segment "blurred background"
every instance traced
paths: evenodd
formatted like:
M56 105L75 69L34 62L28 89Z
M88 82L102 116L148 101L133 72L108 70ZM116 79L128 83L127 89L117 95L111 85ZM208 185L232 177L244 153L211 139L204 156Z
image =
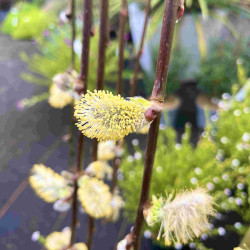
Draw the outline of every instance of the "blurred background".
M203 184L216 198L218 209L216 217L211 220L209 234L205 234L195 241L185 246L179 244L166 248L162 242L157 243L154 239L158 232L155 228L144 227L141 249L233 249L243 241L248 245L250 238L249 226L250 220L250 103L249 99L250 53L250 3L246 0L186 0L184 17L176 25L163 114L162 116L151 193L157 194ZM32 233L38 230L45 236L54 231L59 231L70 224L70 211L60 213L54 210L51 204L45 203L35 195L28 183L29 172L33 164L42 163L58 172L70 168L74 163L74 158L70 157L67 139L70 123L71 104L66 102L61 105L53 105L49 100L54 76L69 69L71 64L71 26L69 14L70 2L65 0L40 0L26 1L0 0L0 132L0 153L1 157L0 170L0 249L43 249L42 245L31 240ZM118 220L114 224L98 220L94 237L93 249L114 249L115 244L129 232L135 216L140 190L146 134L130 134L126 139L121 168L118 173L118 181L125 204ZM152 0L150 16L143 51L140 60L140 71L135 91L136 96L150 97L154 80L164 5L164 0ZM136 56L141 39L145 15L145 0L128 0L128 18L125 37L125 60L123 76L123 96L129 96ZM121 2L117 0L110 0L109 12L110 22L109 35L110 39L106 55L105 82L107 89L115 93L118 67L118 24ZM94 90L96 86L99 27L99 1L93 0L93 33L90 46L89 89ZM76 0L76 38L74 42L75 62L75 69L79 74L82 45L81 40L83 0ZM77 233L77 241L85 240L87 227L87 215L81 211ZM84 166L88 166L91 160L90 154L91 140L86 138ZM78 134L75 126L72 133ZM76 149L76 138L72 142Z

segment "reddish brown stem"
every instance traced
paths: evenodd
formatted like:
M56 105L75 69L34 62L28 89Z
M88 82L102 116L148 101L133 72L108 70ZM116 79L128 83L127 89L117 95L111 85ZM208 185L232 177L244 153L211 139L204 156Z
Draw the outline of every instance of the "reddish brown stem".
M117 183L117 175L119 167L121 162L121 158L119 157L115 157L113 160L112 164L113 168L112 178L111 189L112 194L115 190Z
M98 61L97 78L97 82L96 86L97 90L103 90L104 88L104 79L106 56L105 58L106 53L106 49L108 45L109 39L109 15L108 17L109 11L109 0L100 0L100 17L99 36L99 42Z
M100 16L99 37L99 42L98 59L97 78L96 89L99 90L103 90L104 88L104 79L105 69L106 53L106 49L108 45L109 39L109 15L108 17L109 11L109 0L100 0ZM97 159L98 143L97 139L93 139L92 152L92 161L96 161Z
M29 176L27 176L20 184L16 189L11 195L7 202L3 205L0 211L0 219L5 215L8 210L13 204L16 200L22 193L24 191L28 184L28 180ZM61 142L61 140L59 139L53 143L49 148L42 156L37 162L46 162L46 161L58 147Z
M128 13L127 0L122 0L122 4L119 19L119 47L118 66L118 73L117 90L117 94L121 94L123 89L123 78L124 60L124 56L125 38L126 25Z
M1 209L0 212L0 219L5 215L9 208L15 201L19 196L25 189L29 182L28 179L28 177L26 177L20 184L18 187L13 193L8 200Z
M92 0L85 0L83 7L83 18L82 41L82 47L81 64L80 73L78 78L83 87L80 92L86 93L87 91L88 72L89 64L89 56L90 40L92 21ZM78 206L77 195L78 191L77 178L74 182L74 188L73 199L72 210L71 233L70 246L74 245L76 231L77 219L77 214ZM84 138L83 134L79 131L78 143L77 154L76 169L76 173L80 172L82 168L83 163L84 143Z
M87 91L88 70L89 68L89 54L90 44L90 40L92 25L92 0L84 0L83 20L82 45L81 65L79 79L83 84L83 93L86 93Z
M170 59L172 43L174 31L175 24L177 19L177 14L178 2L180 1L166 0L165 3L165 9L163 19L160 44L158 56L156 72L154 84L151 97L152 100L156 100L160 102L164 101L165 92L166 88L166 80L167 78Z
M70 29L72 29L71 40L71 57L72 69L76 68L75 67L75 58L74 43L76 35L75 18L75 0L71 0L71 24L72 28Z
M68 15L69 15L71 22L71 66L69 72L70 74L71 72L71 71L75 69L75 58L74 43L76 35L75 20L75 0L70 0L70 10ZM71 167L73 160L74 156L73 137L72 132L73 134L74 122L74 106L72 102L71 106L70 115L70 121L69 132L67 136L67 140L69 144L69 164Z
M151 10L150 4L150 0L147 0L145 12L145 17L143 29L142 35L140 43L138 53L137 51L136 59L134 67L133 78L131 79L130 86L131 87L130 92L130 96L134 96L135 95L136 85L138 77L140 63L140 59L143 52L144 43L147 27L150 14L150 8Z
M94 222L95 224L94 217L93 219L90 215L89 217L88 225L87 238L87 243L88 249L91 249L92 247L93 236L95 228Z
M97 78L96 89L99 90L103 90L104 88L104 81L106 54L106 49L108 45L109 39L109 18L108 13L109 15L109 0L100 0L100 16L99 37L98 62L97 74ZM95 222L93 217L89 216L88 228L87 235L87 243L88 249L91 249L95 226L94 227ZM97 139L93 139L92 150L92 161L97 161L98 143Z
M119 19L119 48L118 69L118 78L116 86L116 92L121 95L123 91L123 78L124 62L124 58L125 38L126 25L128 14L127 0L122 0L122 2ZM119 168L120 162L120 157L115 157L115 158L112 165L113 169L112 181L111 188L111 192L114 192L116 186L117 180L117 173ZM117 147L119 142L117 142L116 145Z
M165 7L162 25L160 44L157 64L155 80L154 85L152 92L151 99L157 102L163 102L166 86L166 82L168 71L169 64L170 60L171 49L175 25L177 18L178 1L174 0L165 0ZM147 142L144 165L144 170L142 186L141 191L135 223L132 233L133 244L134 250L138 250L140 245L140 235L144 220L143 217L143 210L144 206L148 201L153 167L158 135L160 119L160 112L152 123L150 127Z

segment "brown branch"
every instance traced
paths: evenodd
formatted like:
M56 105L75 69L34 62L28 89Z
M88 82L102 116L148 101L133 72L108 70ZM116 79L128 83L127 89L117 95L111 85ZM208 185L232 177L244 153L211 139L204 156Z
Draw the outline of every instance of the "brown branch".
M105 66L106 56L105 58L106 53L106 49L108 45L109 39L109 0L100 0L100 17L99 36L99 42L98 61L97 78L97 82L96 86L97 90L103 90L104 88L104 82Z
M7 202L3 205L0 211L0 219L5 215L8 210L22 193L24 191L28 184L29 174L28 176L24 178L24 179L19 185L16 189L11 195ZM61 139L59 139L55 141L49 148L37 161L38 162L46 162L47 160L53 153L58 147L61 142Z
M164 101L164 98L166 86L166 82L168 71L170 59L171 49L175 25L177 18L178 1L174 0L165 0L165 7L162 25L160 44L155 79L154 86L152 91L151 100L155 101L160 103ZM160 111L156 118L152 123L150 127L147 142L144 165L144 170L142 186L141 191L138 208L134 227L132 233L132 237L134 250L138 250L140 243L140 235L144 220L143 217L143 207L147 204L149 197L150 186L152 174L158 134L160 119Z
M108 45L109 39L109 0L100 0L100 16L99 37L98 62L97 74L97 78L96 89L99 90L103 90L104 88L104 79L105 69L106 53L106 49ZM88 249L92 249L92 244L95 227L95 222L93 217L89 216L88 228L87 235L87 243ZM92 150L92 161L97 161L98 143L97 139L93 139Z
M119 19L119 39L118 37L119 42L119 46L118 67L118 78L116 86L116 90L118 96L119 93L121 95L123 91L123 78L124 62L124 58L125 38L126 25L128 14L127 0L122 0L122 2ZM112 163L113 171L112 177L111 192L113 193L115 189L117 182L117 173L120 165L121 159L120 157L115 157ZM116 145L117 147L119 143L123 143L122 142L118 142L117 141Z
M95 228L94 222L95 224L95 222L93 217L89 216L88 223L87 238L87 243L86 241L88 249L91 249L92 247L93 235Z
M19 196L25 189L29 182L29 178L27 176L20 184L10 197L8 200L1 209L0 212L0 219L4 216L10 207L16 200Z
M177 18L178 1L169 0L165 0L165 9L163 19L160 44L158 57L157 64L155 80L152 92L151 99L151 100L155 100L161 102L165 101L164 100L165 93L166 87L166 80L167 78L170 59L171 49L174 31L174 29Z
M79 77L78 76L79 84L78 89L78 93L86 93L87 91L88 70L89 66L89 57L90 39L92 23L92 0L85 0L83 8L83 18L82 41L82 46L81 65ZM72 210L71 233L70 246L74 245L76 231L77 219L77 210L78 206L77 195L78 192L77 177L74 182L74 188L73 199ZM79 131L78 144L77 152L76 171L76 175L81 171L83 163L84 143L84 138L83 134ZM79 86L83 86L81 89Z
M108 45L109 39L109 15L108 17L109 11L109 0L100 0L100 16L99 37L99 42L98 59L97 78L96 89L99 90L103 90L104 88L104 81L105 69L106 53L106 49ZM92 161L96 161L97 159L98 143L97 139L93 139L92 152Z
M118 156L117 156L113 159L112 163L113 169L112 178L111 187L111 191L113 194L117 185L117 177L118 171L122 161L122 157ZM121 149L123 148L124 140L121 140L116 143L116 147Z
M75 69L75 59L74 42L76 37L76 33L75 18L75 0L71 0L71 32L72 30L71 37L72 35L71 40L71 63L72 65L71 64L72 69Z
M128 13L127 0L122 0L121 11L120 10L119 23L119 49L118 68L118 73L117 90L117 94L121 94L123 89L123 78L124 60L124 56L125 38L126 25Z
M82 41L82 46L81 65L79 77L79 81L82 82L83 86L83 93L85 94L87 91L88 70L89 68L89 54L90 42L90 38L92 30L92 0L86 0L84 1L83 20Z
M142 35L140 43L138 53L137 51L136 59L134 67L133 78L131 79L130 86L131 87L130 92L130 96L135 96L136 84L138 77L140 63L140 59L143 52L143 49L146 32L149 18L150 14L150 10L151 8L150 4L150 0L147 0L145 12L145 17L143 29Z

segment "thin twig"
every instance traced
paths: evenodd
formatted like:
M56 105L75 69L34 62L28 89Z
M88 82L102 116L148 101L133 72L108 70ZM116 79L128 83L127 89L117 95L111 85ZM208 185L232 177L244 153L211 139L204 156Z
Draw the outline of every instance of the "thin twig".
M76 32L75 19L75 0L71 0L71 33L72 31L71 36L72 36L71 39L71 63L72 69L75 69L75 57L74 44L76 36Z
M130 96L135 96L136 84L138 77L140 63L140 59L143 52L143 49L146 32L149 18L150 14L150 8L151 10L150 2L152 1L148 0L147 1L145 11L145 17L142 34L138 51L136 57L136 59L134 67L133 78L131 79L130 86Z
M124 58L125 38L126 24L128 15L128 11L127 0L122 0L122 2L119 19L119 38L118 36L119 42L118 41L119 45L118 66L118 78L116 88L117 95L119 94L121 95L123 91L123 78L124 62ZM115 190L115 189L117 182L117 175L121 160L121 158L116 156L113 160L112 164L113 170L112 179L111 190L112 194ZM117 141L116 145L117 147L119 143L123 143L122 142L118 142Z
M69 73L75 69L75 57L74 44L76 36L75 14L75 0L70 0L69 5L69 9L68 18L70 19L71 23L71 66L69 70ZM74 152L75 152L73 144L73 139L74 119L74 105L72 102L70 109L70 123L68 135L65 135L69 138L67 138L69 146L69 165L72 166L73 160L75 155Z
M104 88L104 77L105 71L106 53L106 49L108 45L109 39L109 0L100 0L100 16L99 37L98 62L97 74L97 78L96 89L99 90L103 90ZM91 249L95 227L95 222L93 217L89 216L88 224L87 239L87 243L88 249ZM92 161L97 161L98 143L97 139L93 139L92 150Z
M93 236L95 227L95 223L94 225L95 222L93 217L89 216L88 221L87 239L87 243L86 241L88 248L89 249L93 248L92 247Z
M118 75L117 90L117 94L121 94L123 89L123 78L124 60L124 56L125 38L126 25L128 13L127 0L122 0L121 11L120 10L119 23L119 49L118 68Z
M29 178L27 176L20 184L17 188L12 194L8 200L1 209L0 212L0 219L4 216L10 207L15 201L19 196L25 189L29 182Z
M79 92L86 93L87 91L88 72L89 64L89 56L90 40L92 21L92 0L85 0L83 8L83 18L82 41L82 47L81 64L80 73L78 78L80 85L83 85L81 90L78 89ZM73 201L72 208L72 212L71 233L70 246L74 245L76 231L77 219L77 212L78 208L77 193L78 191L77 178L75 178L74 185ZM76 171L76 175L81 171L83 163L84 143L84 138L83 133L79 132L78 143L77 154Z
M155 102L162 103L164 99L166 87L166 82L168 71L170 59L171 49L175 25L177 18L178 1L174 0L165 0L165 7L162 25L161 36L157 65L154 86L152 91L151 100ZM143 207L147 204L149 197L150 186L152 174L153 167L158 135L160 119L160 112L150 126L147 142L144 165L144 170L142 186L136 218L132 233L132 243L134 250L138 250L140 245L140 235L144 220L143 217Z
M106 53L106 49L108 45L109 39L109 15L108 17L109 11L109 0L100 0L100 16L99 37L99 42L98 59L97 78L96 89L99 90L103 90L104 88L104 77L105 71ZM92 152L92 161L96 161L97 159L98 144L97 139L93 139Z
M118 171L122 161L122 157L118 156L117 156L113 159L112 163L113 169L112 178L111 187L111 191L113 194L115 190L117 185L117 177ZM121 140L116 143L116 147L123 148L124 140Z
M4 216L9 209L21 194L24 191L28 184L28 182L29 174L28 176L23 179L25 180L23 180L12 194L8 200L3 206L0 211L0 219ZM37 162L41 163L42 162L46 162L47 160L58 147L61 142L61 139L59 139L55 141L49 148L40 158Z

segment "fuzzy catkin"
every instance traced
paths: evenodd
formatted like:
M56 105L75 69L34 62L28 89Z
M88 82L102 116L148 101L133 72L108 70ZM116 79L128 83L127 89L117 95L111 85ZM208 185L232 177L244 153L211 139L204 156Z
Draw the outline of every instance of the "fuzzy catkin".
M137 97L125 99L119 95L115 96L110 92L106 91L96 91L90 92L82 96L82 100L76 101L75 110L75 116L78 121L77 126L85 136L92 138L96 138L100 141L105 141L110 140L117 141L130 133L135 132L146 125L148 123L145 118L144 114L146 109L151 106L151 102L148 101L141 97Z

